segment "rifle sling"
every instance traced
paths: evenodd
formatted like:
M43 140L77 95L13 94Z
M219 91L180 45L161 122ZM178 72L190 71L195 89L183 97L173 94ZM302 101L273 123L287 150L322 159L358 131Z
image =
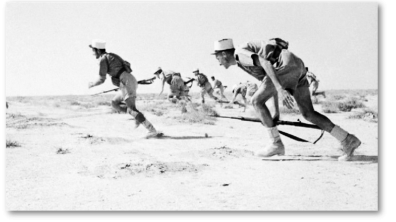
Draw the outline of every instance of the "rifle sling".
M293 135L280 130L278 130L280 134L281 134L294 140L301 142L310 142L308 141Z
M299 127L309 128L316 129L320 129L318 126L314 125L297 122L279 121L278 121L277 125L289 125ZM260 122L262 121L251 118L243 117L238 117L219 116L215 116L213 117L225 118L234 119L238 119L244 121L256 122ZM280 130L278 130L280 134L281 134L294 140L301 142L310 142L308 141L293 135ZM321 139L324 134L324 130L320 130L322 131L321 134L318 139L317 139L312 143L315 144Z

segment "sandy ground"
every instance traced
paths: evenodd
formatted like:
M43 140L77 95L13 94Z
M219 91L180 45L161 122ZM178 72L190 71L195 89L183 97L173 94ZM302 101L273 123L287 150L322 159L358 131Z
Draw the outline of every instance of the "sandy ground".
M253 154L263 148L268 140L267 134L261 124L218 118L214 125L196 124L180 124L165 116L156 116L146 112L146 117L167 136L162 139L143 139L146 131L142 126L133 130L133 121L129 115L109 114L109 107L100 107L82 112L13 102L7 112L6 138L20 143L22 147L6 148L6 209L11 211L42 210L117 210L128 211L163 210L244 211L248 210L257 211L315 211L378 211L378 123L346 118L347 113L326 115L332 120L360 138L363 143L356 153L354 160L350 162L338 162L336 158L341 154L338 142L326 133L317 144L302 143L283 137L287 156L280 161L260 159ZM320 131L281 126L280 129L312 141L320 135ZM235 106L235 110L217 108L220 114L237 116L246 114ZM295 121L302 116L287 115L281 119Z

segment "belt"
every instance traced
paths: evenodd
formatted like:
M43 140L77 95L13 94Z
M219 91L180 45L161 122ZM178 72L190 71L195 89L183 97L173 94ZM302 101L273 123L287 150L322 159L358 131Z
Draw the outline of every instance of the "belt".
M124 67L120 69L115 76L112 77L117 78L119 79L119 78L124 71L126 71Z

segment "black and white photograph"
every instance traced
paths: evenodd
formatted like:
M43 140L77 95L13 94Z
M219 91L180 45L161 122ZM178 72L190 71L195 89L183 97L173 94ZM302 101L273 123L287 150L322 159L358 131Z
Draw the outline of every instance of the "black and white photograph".
M5 143L5 210L13 212L26 211L164 211L245 212L296 211L377 212L379 208L379 4L375 2L353 2L179 1L141 1L121 2L99 1L81 2L75 1L41 2L8 1L5 5Z

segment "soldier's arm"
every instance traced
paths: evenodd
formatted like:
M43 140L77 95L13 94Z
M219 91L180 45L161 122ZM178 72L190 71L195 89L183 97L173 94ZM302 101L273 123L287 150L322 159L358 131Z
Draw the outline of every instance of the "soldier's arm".
M290 109L294 106L293 103L294 101L290 93L284 89L282 87L279 80L277 74L276 76L275 71L273 66L270 62L270 61L264 58L257 55L252 55L253 60L255 65L258 65L262 67L267 74L268 76L271 80L282 99L283 103L286 107Z
M99 72L99 79L98 79L94 82L90 82L89 84L89 88L99 85L100 85L104 83L106 79L106 75L108 71L108 67L106 59L101 59L100 62L99 67L100 65Z

